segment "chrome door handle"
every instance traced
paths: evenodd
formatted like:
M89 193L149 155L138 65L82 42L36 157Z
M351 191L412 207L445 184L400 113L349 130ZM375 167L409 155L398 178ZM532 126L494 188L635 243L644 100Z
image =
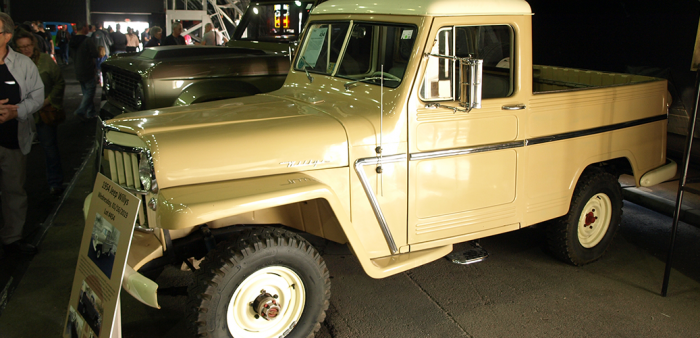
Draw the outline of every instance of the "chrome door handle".
M526 108L527 107L523 104L519 104L515 105L506 105L502 106L502 110L522 110Z

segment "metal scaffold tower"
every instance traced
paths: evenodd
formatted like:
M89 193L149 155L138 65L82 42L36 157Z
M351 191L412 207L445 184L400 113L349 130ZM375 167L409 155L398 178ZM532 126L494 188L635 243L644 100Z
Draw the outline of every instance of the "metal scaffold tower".
M185 27L188 32L194 32L203 28L206 23L211 23L225 38L230 40L233 30L250 3L250 0L167 0L166 17L166 30L169 34L172 30L173 21L193 21L199 23L189 27Z

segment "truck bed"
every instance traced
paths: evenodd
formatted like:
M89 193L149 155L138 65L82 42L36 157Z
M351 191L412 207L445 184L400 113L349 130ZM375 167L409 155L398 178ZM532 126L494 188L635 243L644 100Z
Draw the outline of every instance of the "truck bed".
M533 92L536 94L583 89L615 86L620 85L635 84L661 80L656 78L646 76L585 70L550 66L533 65Z

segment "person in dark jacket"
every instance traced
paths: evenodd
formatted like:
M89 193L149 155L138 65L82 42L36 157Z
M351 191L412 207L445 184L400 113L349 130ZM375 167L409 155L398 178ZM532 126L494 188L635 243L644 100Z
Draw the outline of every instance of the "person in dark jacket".
M154 26L150 28L150 38L148 42L144 45L144 49L146 47L154 47L159 46L161 45L162 29L158 26Z
M120 28L121 28L120 24L116 24L116 31L110 34L112 39L113 43L111 50L111 53L114 54L122 53L126 52L127 40L126 35L120 32Z
M162 29L158 26L154 26L150 28L150 37L151 37L148 42L144 45L144 49L146 47L154 47L159 46L161 45Z
M53 55L55 50L55 47L54 42L50 33L46 31L44 25L42 21L35 21L33 22L34 28L38 34L44 37L45 41L45 42L49 48L49 54Z
M61 58L62 58L65 65L69 64L69 56L68 47L69 41L71 37L67 30L69 25L62 25L60 29L57 32L56 39L58 43Z
M166 37L163 41L161 45L165 46L170 45L186 45L185 39L184 38L181 34L183 30L183 27L181 23L178 23L173 26L172 34Z
M76 78L80 82L83 95L82 101L79 107L74 112L79 119L84 120L95 117L97 113L94 102L94 98L96 90L96 60L99 56L94 40L86 36L88 32L88 26L82 22L76 25L77 32L75 37L71 39L70 43L71 53L74 57Z

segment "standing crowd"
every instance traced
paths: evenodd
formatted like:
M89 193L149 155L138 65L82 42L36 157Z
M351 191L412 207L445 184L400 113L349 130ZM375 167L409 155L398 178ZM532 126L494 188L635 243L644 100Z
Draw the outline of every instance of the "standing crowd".
M0 227L1 256L18 254L31 255L38 251L34 245L22 237L28 210L28 200L25 188L27 165L27 155L35 142L40 144L44 151L46 163L46 174L50 195L62 196L64 178L57 140L58 125L64 121L66 117L63 105L65 82L61 69L56 61L54 51L58 48L63 63L68 64L70 55L74 64L76 77L80 83L83 94L82 101L75 113L80 120L86 121L95 117L97 113L94 102L97 79L97 67L106 57L106 50L102 44L113 45L112 35L99 33L90 26L80 23L75 26L73 32L69 35L67 25L56 32L56 44L41 22L25 22L17 25L6 13L0 13L0 188L3 223Z
M80 84L82 95L82 101L74 113L80 121L90 121L99 114L94 102L97 85L102 83L101 64L112 54L138 51L142 43L146 47L189 44L184 36L182 24L178 22L173 27L172 34L163 38L163 30L157 26L150 27L140 34L129 27L126 34L122 34L120 25L116 24L116 31L82 23L59 26L54 41L42 22L36 21L17 24L7 14L0 12L0 191L3 223L0 227L0 256L17 254L32 255L38 251L33 244L23 238L23 231L29 205L25 189L27 156L35 139L44 150L46 163L46 174L50 195L62 196L64 179L57 141L58 125L67 118L62 104L66 84L56 58L56 50L61 64L73 63L76 77ZM211 25L207 24L201 45L221 45L220 38Z

